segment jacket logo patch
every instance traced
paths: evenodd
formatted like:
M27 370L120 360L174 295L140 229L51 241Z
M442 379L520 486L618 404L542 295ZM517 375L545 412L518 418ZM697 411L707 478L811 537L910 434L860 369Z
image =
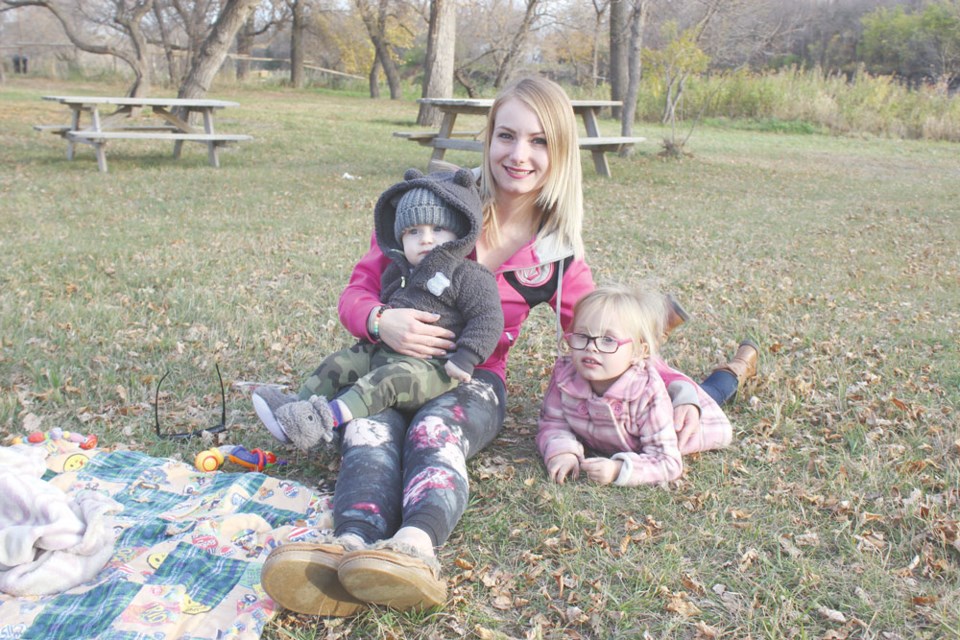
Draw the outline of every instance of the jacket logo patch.
M545 264L515 271L515 273L518 283L526 287L537 287L541 286L550 280L553 275L555 266L553 262Z
M426 282L426 286L429 292L435 296L439 297L451 285L451 281L441 272L438 272Z

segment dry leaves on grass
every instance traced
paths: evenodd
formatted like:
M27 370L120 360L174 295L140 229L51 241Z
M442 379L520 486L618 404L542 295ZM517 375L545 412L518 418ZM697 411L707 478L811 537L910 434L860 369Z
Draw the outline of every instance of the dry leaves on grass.
M689 599L689 595L683 591L674 592L663 586L658 589L658 594L663 601L665 610L669 612L681 615L685 617L692 617L700 615L702 613L701 609Z

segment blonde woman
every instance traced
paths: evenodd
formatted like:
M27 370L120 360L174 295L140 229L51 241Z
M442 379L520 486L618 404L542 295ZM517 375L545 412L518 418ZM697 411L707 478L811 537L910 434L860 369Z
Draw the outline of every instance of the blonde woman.
M445 602L446 588L434 551L450 537L470 498L466 462L496 438L505 420L507 356L533 306L546 302L557 312L559 326L569 326L574 302L594 288L592 273L583 258L581 168L575 117L568 97L560 86L544 78L525 78L504 89L495 101L487 120L480 184L483 201L483 226L474 257L495 275L504 319L504 330L492 355L475 369L472 380L426 403L412 415L393 410L349 422L342 433L340 470L333 499L334 537L322 543L292 543L275 548L264 565L261 583L272 598L285 607L303 613L332 616L350 615L371 603L402 609L434 607ZM417 357L441 357L455 347L452 333L437 324L437 315L412 309L382 307L380 300L381 275L390 263L373 241L368 252L355 267L338 305L341 322L357 338L383 343L400 354ZM695 424L698 412L680 408L683 423Z

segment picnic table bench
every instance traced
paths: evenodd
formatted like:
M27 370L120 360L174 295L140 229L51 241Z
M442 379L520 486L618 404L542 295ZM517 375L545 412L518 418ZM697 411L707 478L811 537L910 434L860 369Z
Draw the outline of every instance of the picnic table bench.
M217 133L214 127L214 114L217 110L240 105L235 102L207 99L149 98L92 96L44 96L44 100L55 101L71 109L71 123L59 125L35 125L34 129L59 135L67 141L67 159L73 160L77 142L93 146L100 172L107 172L105 147L109 140L165 140L174 142L173 156L179 159L184 141L201 143L207 146L209 165L219 167L219 148L228 144L252 139L250 135ZM139 109L149 109L155 121L131 123L131 118ZM202 130L190 125L190 113L200 113L203 121ZM100 107L115 107L114 111L107 114L100 114ZM83 124L83 114L88 114L89 123Z
M434 106L444 114L439 129L434 131L394 132L394 136L409 140L433 149L430 162L442 162L447 150L482 152L483 142L479 139L482 131L459 131L454 129L458 115L464 114L486 115L494 103L493 99L468 99L422 98L417 102ZM597 115L602 108L622 105L620 101L600 100L572 100L573 111L583 120L585 135L581 134L578 140L579 148L591 153L595 169L598 174L607 177L612 176L605 153L618 152L646 140L642 137L601 137Z

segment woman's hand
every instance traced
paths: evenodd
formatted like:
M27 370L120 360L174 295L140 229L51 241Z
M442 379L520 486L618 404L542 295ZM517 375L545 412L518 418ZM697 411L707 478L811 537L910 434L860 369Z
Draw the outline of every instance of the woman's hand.
M579 459L575 454L569 453L562 453L551 458L546 463L548 477L554 482L562 485L567 477L576 478L579 474L580 470Z
M678 441L678 447L682 454L688 452L687 446L698 440L700 433L700 412L696 406L689 404L685 404L674 407L674 420Z
M388 308L383 311L379 321L379 333L381 341L399 354L423 358L443 356L457 346L452 341L455 336L451 331L435 324L440 316L432 313L411 309L396 309Z
M598 484L607 485L613 483L619 475L622 467L622 461L601 457L594 457L592 458L586 458L580 465L582 471L587 475L588 479Z

